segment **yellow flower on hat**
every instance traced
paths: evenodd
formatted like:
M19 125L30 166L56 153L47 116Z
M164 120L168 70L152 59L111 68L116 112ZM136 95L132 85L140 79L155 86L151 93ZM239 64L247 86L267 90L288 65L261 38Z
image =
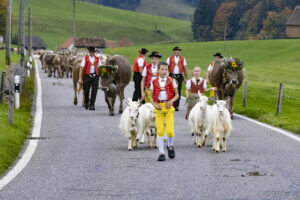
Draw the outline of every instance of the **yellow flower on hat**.
M238 67L237 66L236 62L232 62L232 67L234 68Z
M106 68L104 68L101 70L105 73L106 72Z

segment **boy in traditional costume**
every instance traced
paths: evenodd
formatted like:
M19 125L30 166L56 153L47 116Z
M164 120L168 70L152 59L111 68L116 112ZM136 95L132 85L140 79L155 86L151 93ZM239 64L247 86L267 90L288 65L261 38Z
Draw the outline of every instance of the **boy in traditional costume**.
M155 78L151 83L150 90L150 100L155 108L154 110L155 114L157 131L157 141L159 150L159 154L158 161L165 161L164 145L164 141L165 137L164 136L165 128L166 126L168 157L171 159L175 158L175 153L173 145L174 139L174 112L175 110L173 106L174 102L178 99L179 96L177 88L177 84L175 80L168 76L168 64L165 62L161 62L158 66L159 77Z
M193 77L189 80L187 81L186 86L186 95L187 101L186 101L188 106L187 109L186 117L184 118L188 119L191 110L196 104L199 100L198 92L199 92L204 95L205 92L210 91L216 90L218 89L214 87L207 89L207 85L206 80L200 77L201 73L201 69L199 66L195 66L193 70Z
M143 76L141 84L141 89L142 99L146 99L145 100L146 103L150 103L150 97L149 99L150 93L150 84L154 79L158 77L158 66L159 58L161 58L162 57L159 52L154 51L150 54L152 55L149 55L151 62L150 64L145 66L143 70L142 76Z

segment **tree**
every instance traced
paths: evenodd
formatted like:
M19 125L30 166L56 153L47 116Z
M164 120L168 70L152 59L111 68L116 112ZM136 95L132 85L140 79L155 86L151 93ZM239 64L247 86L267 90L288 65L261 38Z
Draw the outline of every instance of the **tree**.
M0 0L0 35L5 36L6 32L6 14L7 0Z
M246 34L248 34L249 38L252 39L256 38L263 26L263 20L265 17L264 3L263 2L259 2L254 8L251 17L251 19L248 25L247 29Z
M237 20L236 21L235 17L237 13L237 3L235 2L224 2L226 3L222 3L218 10L214 19L213 29L211 32L211 33L217 41L223 39L225 26L226 25L226 34L230 40L231 39L232 39L236 30L232 30L235 25Z

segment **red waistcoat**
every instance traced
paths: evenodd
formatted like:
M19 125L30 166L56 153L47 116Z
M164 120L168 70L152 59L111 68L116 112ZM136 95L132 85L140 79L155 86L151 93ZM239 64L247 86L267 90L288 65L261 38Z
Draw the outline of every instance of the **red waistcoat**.
M204 83L204 78L199 85L193 84L195 83L191 80L190 79L191 83L191 93L198 93L199 90L201 92L199 93L204 93L204 87L203 89Z
M145 86L147 89L150 85L150 82L153 75L152 70L152 64L150 64L146 66L147 73L145 81ZM158 78L158 69L156 75Z
M88 54L85 58L85 61L84 74L90 74L90 68L92 64L90 60L89 56ZM98 69L99 57L94 56L94 63L93 63L95 70L96 75L98 75Z
M139 69L138 62L137 62L139 58L142 58L144 60L143 67L143 68L147 65L146 62L145 58L141 55L135 59L133 66L133 72L139 72Z
M169 77L167 77L166 83L164 88L165 88L167 94L168 100L168 101L172 99L174 97L173 84L173 79ZM159 82L159 78L155 78L157 79L154 79L152 83L153 85L153 98L154 102L157 102L158 101L158 97L162 88L160 86Z
M179 57L178 65L179 69L179 73L182 74L184 71L184 57L180 56ZM175 66L175 57L173 56L172 55L169 59L170 64L169 68L169 72L173 74Z

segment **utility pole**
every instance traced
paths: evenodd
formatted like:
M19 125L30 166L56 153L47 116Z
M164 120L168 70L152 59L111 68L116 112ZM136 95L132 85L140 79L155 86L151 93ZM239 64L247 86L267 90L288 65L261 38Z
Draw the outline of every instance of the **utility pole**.
M226 50L226 36L227 32L226 34L227 30L226 31L227 27L226 15L225 14L224 28L224 47L223 51L225 52Z
M19 19L18 34L18 54L22 53L21 52L21 20L22 22L21 16L22 14L21 13L22 1L20 0L19 5Z
M76 0L73 0L73 49L75 47L76 35L76 14L75 16L76 9L75 4L76 6Z
M29 7L28 12L28 31L29 41L29 45L28 50L29 56L31 56L32 46L32 22L31 11L31 7Z
M21 17L20 15L21 19L21 46L20 44L21 52L21 62L20 60L21 67L24 67L25 65L25 14L26 4L26 0L21 0Z
M10 56L11 40L11 21L12 5L12 0L7 0L7 11L6 15L7 13L6 20L6 65L10 65ZM0 92L2 92L1 90Z

